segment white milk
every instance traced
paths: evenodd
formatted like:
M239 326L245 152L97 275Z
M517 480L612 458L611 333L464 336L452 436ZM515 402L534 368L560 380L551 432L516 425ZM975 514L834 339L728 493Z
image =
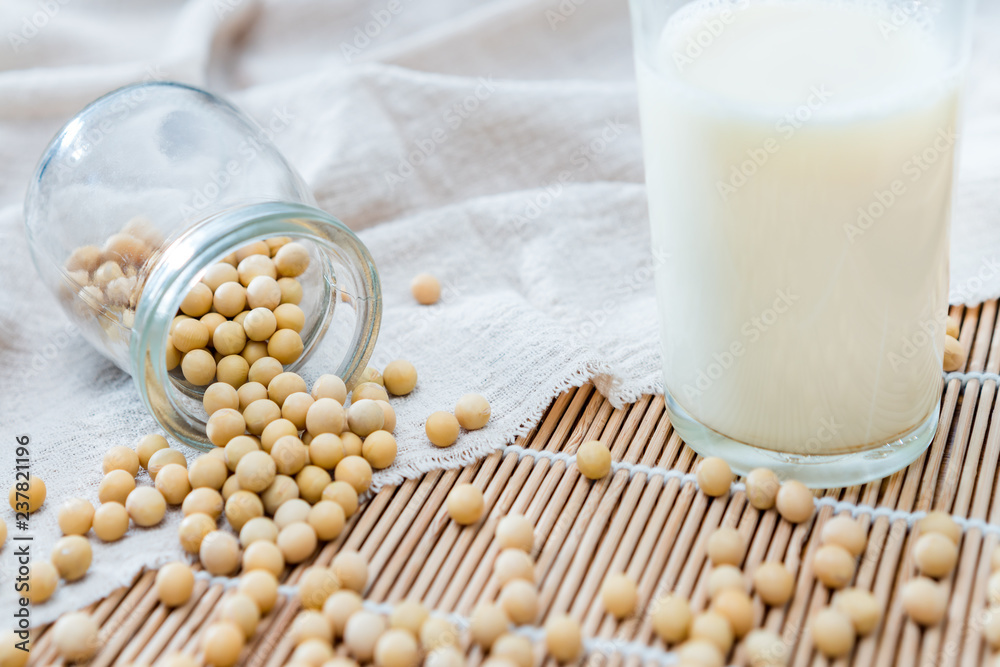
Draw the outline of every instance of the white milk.
M653 245L670 256L657 272L666 389L696 420L731 439L782 452L824 454L854 451L891 441L922 423L938 407L948 278L948 243L958 83L945 69L947 58L916 19L905 21L874 8L823 0L777 1L765 4L694 2L670 20L660 41L656 70L638 60L640 101Z

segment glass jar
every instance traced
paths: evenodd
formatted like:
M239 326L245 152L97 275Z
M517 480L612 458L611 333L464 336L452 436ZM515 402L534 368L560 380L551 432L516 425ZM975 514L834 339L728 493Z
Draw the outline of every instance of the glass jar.
M232 105L205 91L173 82L150 82L123 87L91 103L58 132L43 154L27 192L24 213L29 244L38 273L87 340L119 367L132 375L145 405L163 428L176 439L202 450L212 447L205 434L206 413L200 405L205 386L195 386L168 363L170 328L183 299L212 265L231 258L237 250L263 240L297 241L309 251L309 266L297 279L302 287L302 353L284 369L298 371L309 359L323 373L335 373L351 387L366 367L377 336L381 315L379 277L369 251L343 223L319 209L304 182L270 139L287 126L288 119L276 113L265 130Z

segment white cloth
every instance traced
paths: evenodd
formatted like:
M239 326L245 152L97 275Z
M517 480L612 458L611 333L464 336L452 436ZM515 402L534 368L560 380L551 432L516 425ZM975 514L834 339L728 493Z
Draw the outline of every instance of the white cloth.
M659 387L658 342L645 202L626 3L601 0L500 0L475 4L462 0L336 0L152 0L138 4L118 1L10 0L0 5L0 274L0 489L13 483L14 436L31 434L31 470L49 484L45 507L31 517L33 558L47 558L58 535L58 504L75 495L95 501L104 450L157 430L129 379L85 344L38 281L28 256L20 210L27 181L45 144L63 122L92 99L122 84L149 78L178 79L222 93L263 122L278 109L293 119L275 141L311 184L321 205L360 231L377 260L384 283L385 315L374 364L402 356L415 362L421 377L413 395L396 401L400 450L396 465L376 478L379 485L439 467L466 464L528 430L557 393L590 378L617 406ZM969 95L952 262L954 297L972 302L1000 293L1000 225L992 224L1000 207L1000 82L994 65L1000 61L999 3L983 3L978 50ZM124 540L107 545L92 537L94 560L88 575L32 610L33 625L95 600L129 581L141 568L184 557L175 538L180 511L173 509L158 528L131 529ZM450 410L462 392L483 392L494 406L491 423L445 450L432 449L423 436L423 420L432 410ZM431 271L445 282L443 303L429 308L415 305L407 292L410 277L421 271ZM11 619L15 544L9 539L0 554L0 617ZM3 510L11 535L19 534L11 510Z

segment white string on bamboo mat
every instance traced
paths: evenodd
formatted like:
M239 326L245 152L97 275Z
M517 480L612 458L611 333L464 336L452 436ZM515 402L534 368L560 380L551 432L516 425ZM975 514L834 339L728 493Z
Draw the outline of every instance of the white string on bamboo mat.
M661 665L668 666L677 664L678 658L675 652L667 651L639 642L600 638L583 638L584 651L589 654L598 653L607 654L616 653L625 657L635 656L646 662L655 662ZM218 584L228 589L236 587L239 583L239 577L216 576L202 570L194 573L195 578L205 581L212 585ZM512 631L526 637L535 642L544 642L545 630L537 626L524 625L514 627ZM461 630L467 629L470 625L470 619L456 613L449 613L432 610L430 614L447 620ZM384 615L390 614L394 607L388 603L363 600L363 605L367 610ZM280 584L277 592L292 599L297 596L298 591L296 585Z
M1000 383L1000 374L988 372L974 371L962 372L955 371L943 373L943 377L945 381L960 380L963 386L970 380L974 379L982 381L989 380Z
M885 517L892 521L905 520L909 528L927 513L923 511L910 511L885 507L876 507L864 504L858 504L827 497L821 497L814 500L817 507L829 506L836 512L849 511L854 517L863 514L876 518ZM639 473L646 474L647 480L656 477L661 477L665 480L676 479L682 485L696 482L696 476L692 473L685 473L675 470L615 460L612 464L612 471L627 470L630 478ZM525 456L553 461L561 461L568 466L576 461L576 456L572 454L530 449L515 445L505 445L504 450L517 454L519 460ZM952 515L953 520L965 531L975 528L986 534L1000 535L1000 525L992 524L981 519ZM734 482L731 487L732 492L745 491L745 485L741 482Z

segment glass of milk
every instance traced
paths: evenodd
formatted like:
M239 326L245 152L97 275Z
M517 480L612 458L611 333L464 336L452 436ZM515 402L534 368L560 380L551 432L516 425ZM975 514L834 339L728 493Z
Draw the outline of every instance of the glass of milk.
M666 402L676 430L697 453L724 457L741 474L761 465L815 487L847 486L881 478L911 463L929 446L937 427L948 292L949 230L961 84L968 57L973 1L967 0L631 0L652 243L662 261L656 268Z

